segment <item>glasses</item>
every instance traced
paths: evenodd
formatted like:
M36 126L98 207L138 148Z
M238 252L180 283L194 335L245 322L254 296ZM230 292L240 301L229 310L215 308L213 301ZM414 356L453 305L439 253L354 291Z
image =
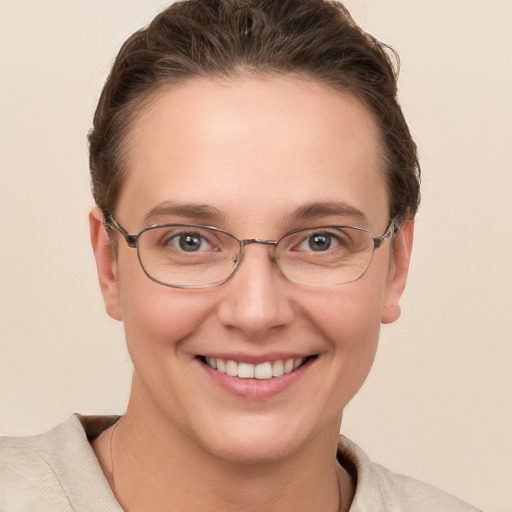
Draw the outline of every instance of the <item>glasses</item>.
M145 228L136 235L130 234L105 210L105 224L122 234L128 246L136 249L141 266L150 279L165 286L190 289L218 286L230 279L241 263L245 247L251 244L263 244L271 247L273 261L283 275L292 282L314 286L328 286L346 284L357 280L363 276L369 267L375 250L381 246L386 239L392 238L399 228L398 220L392 219L381 237L375 237L366 229L350 226L323 226L299 229L289 232L278 240L240 239L220 228L195 224L175 224L153 225Z

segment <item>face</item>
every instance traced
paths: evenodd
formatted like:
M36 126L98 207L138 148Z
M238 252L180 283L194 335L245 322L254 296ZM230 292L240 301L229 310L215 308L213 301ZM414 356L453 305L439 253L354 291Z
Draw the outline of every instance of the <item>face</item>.
M375 252L371 265L363 278L345 285L314 287L288 282L274 265L268 246L247 245L242 263L232 278L220 286L197 290L168 288L147 278L134 251L119 237L117 258L110 253L98 210L91 212L91 229L102 290L109 315L124 322L128 346L135 370L129 412L133 409L205 453L230 461L259 462L284 458L337 437L343 409L365 380L374 358L381 322L391 322L399 316L398 300L405 284L412 228L406 225L396 237L393 258L389 240ZM367 110L352 97L311 82L285 77L209 81L196 79L160 92L135 122L129 139L128 176L114 215L121 225L134 235L148 225L158 223L199 223L223 228L239 238L276 239L297 228L339 224L360 226L380 237L389 223L389 208L377 130ZM293 359L305 362L295 370L271 379L244 379L214 370L205 363L205 358L241 363L238 368L277 366Z

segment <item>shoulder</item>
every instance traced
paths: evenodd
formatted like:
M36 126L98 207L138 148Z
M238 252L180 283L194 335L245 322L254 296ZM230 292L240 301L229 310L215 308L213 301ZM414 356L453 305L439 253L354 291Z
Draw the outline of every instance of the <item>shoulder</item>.
M59 475L58 453L66 449L66 445L74 444L79 435L79 423L77 418L73 417L64 424L45 434L27 437L6 437L0 438L0 510L4 511L43 510L72 511L71 505Z
M0 512L26 512L35 510L42 511L63 512L85 510L81 505L87 495L91 496L91 486L95 490L93 494L99 495L103 504L113 498L92 450L83 427L78 416L74 415L65 422L46 433L28 437L0 437Z
M338 457L348 465L352 467L357 479L356 490L350 512L362 512L370 510L374 512L444 512L481 512L475 508L456 498L430 485L415 479L395 473L386 468L372 462L361 448L343 436L340 436L338 447Z

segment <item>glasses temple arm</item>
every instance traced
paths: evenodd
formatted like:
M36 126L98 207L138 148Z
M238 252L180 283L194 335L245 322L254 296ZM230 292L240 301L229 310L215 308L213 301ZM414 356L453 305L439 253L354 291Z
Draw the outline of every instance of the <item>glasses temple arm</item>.
M104 218L104 223L107 228L114 229L118 231L124 238L126 242L129 247L135 248L137 245L138 235L132 235L120 225L114 217L110 213L107 209L101 208Z
M373 240L375 249L379 248L383 243L386 239L391 238L397 233L400 228L400 223L396 217L390 220L390 222L384 233L379 237L374 237Z

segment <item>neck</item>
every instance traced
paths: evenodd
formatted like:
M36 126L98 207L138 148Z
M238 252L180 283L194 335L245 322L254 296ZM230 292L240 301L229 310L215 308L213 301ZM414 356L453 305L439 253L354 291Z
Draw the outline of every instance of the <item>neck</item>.
M108 480L120 504L125 511L144 510L167 511L172 504L172 510L177 512L199 510L206 512L218 510L244 512L274 510L282 512L301 510L331 512L348 509L350 502L350 477L336 462L335 449L339 427L334 426L333 432L317 437L292 455L277 460L254 463L239 463L236 459L226 460L206 451L174 425L162 418L146 412L139 414L139 409L131 402L126 414L115 426L104 433L101 440L103 456L98 456ZM343 495L343 507L340 509L340 487Z

